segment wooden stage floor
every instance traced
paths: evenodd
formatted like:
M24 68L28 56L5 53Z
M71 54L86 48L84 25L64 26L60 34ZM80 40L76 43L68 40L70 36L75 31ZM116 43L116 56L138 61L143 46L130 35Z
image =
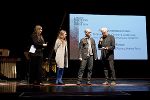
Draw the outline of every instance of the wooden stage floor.
M82 84L79 86L80 85L76 85L76 79L74 78L64 78L64 85L58 85L54 84L55 79L52 79L48 81L43 81L43 84L41 85L37 85L27 84L29 83L25 80L20 81L12 80L0 80L0 97L6 98L23 99L56 99L79 100L84 98L90 100L94 99L95 100L106 99L110 99L112 98L120 100L125 99L145 98L149 98L150 96L150 79L138 78L140 79L129 78L131 79L124 78L120 79L122 78L117 79L117 83L115 86L107 85L102 85L104 79L100 78L93 78L92 81L92 85L88 85L86 84L86 80L84 79Z

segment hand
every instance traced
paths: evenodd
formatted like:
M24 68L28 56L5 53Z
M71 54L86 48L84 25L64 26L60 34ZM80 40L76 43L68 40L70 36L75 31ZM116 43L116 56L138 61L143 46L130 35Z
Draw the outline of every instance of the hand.
M103 38L100 38L99 43L100 44L102 44Z
M82 58L79 58L80 61L82 61Z
M108 47L105 47L106 50L108 50Z
M104 47L100 48L103 50L106 48Z
M44 47L48 45L47 44L43 44Z

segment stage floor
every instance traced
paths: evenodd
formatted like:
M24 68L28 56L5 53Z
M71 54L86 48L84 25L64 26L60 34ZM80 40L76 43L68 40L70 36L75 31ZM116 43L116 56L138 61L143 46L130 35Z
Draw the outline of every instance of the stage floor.
M141 78L137 79L131 78L130 79L124 78L118 78L116 82L118 83L114 86L108 85L102 85L104 79L98 78L93 78L92 81L92 85L87 85L86 83L86 79L83 80L83 84L79 85L76 85L76 79L72 78L63 78L65 85L57 85L53 83L55 83L55 79L51 79L47 81L44 81L42 85L35 85L27 84L29 83L25 80L20 81L12 80L0 80L0 97L9 98L22 99L26 99L30 98L35 99L51 99L49 98L55 99L53 98L60 99L67 99L71 100L76 99L81 99L85 98L89 100L94 99L100 100L98 99L103 98L104 98L108 99L113 97L114 98L119 100L122 99L128 99L133 98L131 99L138 98L143 98L144 96L144 100L150 97L150 79L145 79Z

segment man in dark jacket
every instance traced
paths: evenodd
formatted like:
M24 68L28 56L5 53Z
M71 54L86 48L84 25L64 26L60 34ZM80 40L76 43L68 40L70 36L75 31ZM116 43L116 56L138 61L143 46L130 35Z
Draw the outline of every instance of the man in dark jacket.
M87 78L87 84L90 85L91 85L91 78L93 66L93 61L97 59L97 53L95 41L91 36L91 30L89 29L85 29L85 37L80 40L79 47L79 59L81 62L80 68L79 69L78 76L77 85L80 85L81 83L83 74L86 66L88 67Z
M114 54L115 44L115 40L114 36L109 34L108 31L108 29L104 27L100 29L100 30L102 34L102 36L99 41L98 46L98 47L101 51L101 57L102 63L104 67L105 80L106 81L102 84L107 85L109 84L109 76L110 74L111 85L116 85L115 79L116 80L114 65Z

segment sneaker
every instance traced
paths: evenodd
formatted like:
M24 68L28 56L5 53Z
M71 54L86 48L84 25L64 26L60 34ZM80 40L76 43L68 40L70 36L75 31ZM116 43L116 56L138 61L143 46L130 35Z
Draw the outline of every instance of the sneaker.
M57 79L55 83L58 84L59 82Z
M87 83L87 85L91 85L92 84L89 80Z
M64 85L63 81L60 81L56 80L56 84L60 85Z
M77 81L77 85L80 85L82 83L79 81Z
M108 81L103 82L105 83L101 83L104 85L109 85Z
M111 85L116 85L116 83L117 82L113 81L112 80Z

